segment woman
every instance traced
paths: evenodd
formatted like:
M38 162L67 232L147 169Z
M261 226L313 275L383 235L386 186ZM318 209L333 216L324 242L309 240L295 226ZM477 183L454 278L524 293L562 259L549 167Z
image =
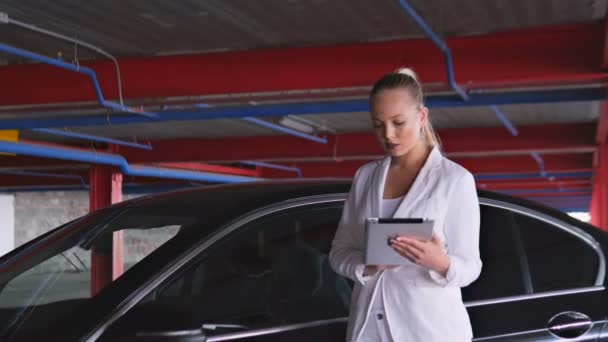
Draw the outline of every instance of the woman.
M468 171L442 156L424 104L421 86L412 70L400 69L377 80L370 94L371 117L375 135L388 154L386 158L362 166L356 173L330 253L330 261L334 271L355 281L346 341L470 341L473 337L468 315L462 301L460 288L468 285L479 277L482 264L479 255L479 206L473 177ZM362 265L362 255L364 223L367 217L416 217L434 219L433 238L429 241L421 241L402 236L391 239L391 246L397 253L413 262L402 266L378 265Z

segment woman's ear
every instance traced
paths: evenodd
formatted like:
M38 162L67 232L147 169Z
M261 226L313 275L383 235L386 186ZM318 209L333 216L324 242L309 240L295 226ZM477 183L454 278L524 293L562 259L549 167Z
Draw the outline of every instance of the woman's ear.
M419 118L421 127L426 127L427 122L428 118L429 111L427 107L423 105L421 105L421 107L419 111Z

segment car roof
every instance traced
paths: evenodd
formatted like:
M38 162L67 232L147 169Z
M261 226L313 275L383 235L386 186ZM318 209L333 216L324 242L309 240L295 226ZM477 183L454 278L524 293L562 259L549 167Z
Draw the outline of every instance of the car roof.
M329 194L346 193L350 190L352 179L326 178L316 179L291 179L205 186L148 195L122 202L113 207L143 207L158 208L177 207L189 211L216 205L231 209L233 215L239 215L264 206L300 197ZM494 200L525 207L554 217L563 221L579 226L583 225L595 228L576 219L565 213L538 203L508 195L485 190L477 189L479 198Z

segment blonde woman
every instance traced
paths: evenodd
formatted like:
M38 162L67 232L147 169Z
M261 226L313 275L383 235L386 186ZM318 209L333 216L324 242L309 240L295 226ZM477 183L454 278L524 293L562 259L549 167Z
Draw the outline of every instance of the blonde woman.
M468 285L479 277L482 264L479 254L479 206L473 176L465 169L442 156L437 138L429 120L429 110L424 106L422 87L412 69L400 69L383 77L377 81L370 94L370 110L374 133L387 154L385 158L362 166L356 173L330 253L330 262L335 271L355 281L347 333L347 341L425 341L471 341L472 331L468 315L462 301L460 288ZM364 222L367 217L420 217L435 220L433 238L428 242L401 236L391 240L391 247L404 258L413 262L402 266L378 265L363 265L362 258Z

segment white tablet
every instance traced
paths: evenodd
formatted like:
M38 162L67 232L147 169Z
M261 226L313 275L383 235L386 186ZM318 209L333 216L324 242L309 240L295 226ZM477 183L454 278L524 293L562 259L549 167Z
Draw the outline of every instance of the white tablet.
M420 218L367 218L365 226L365 230L363 252L363 262L367 265L403 265L412 263L407 258L403 257L392 248L389 243L390 238L400 235L404 235L423 240L430 240L432 236L434 221Z

